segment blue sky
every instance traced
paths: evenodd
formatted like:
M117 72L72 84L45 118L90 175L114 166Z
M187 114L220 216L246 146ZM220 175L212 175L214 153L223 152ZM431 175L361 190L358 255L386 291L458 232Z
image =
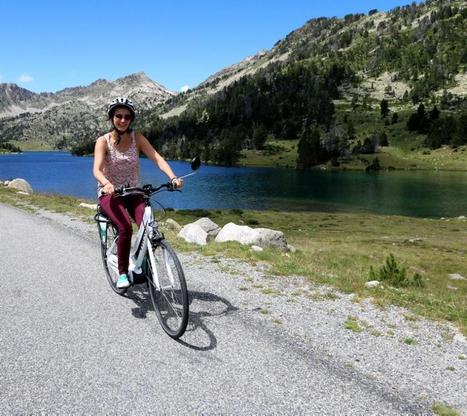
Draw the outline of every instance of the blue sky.
M43 0L0 0L0 37L2 44L0 55L0 82L11 82L35 92L55 92L64 88L88 84L101 78L111 81L131 73L143 71L151 78L173 91L178 91L184 86L194 87L215 72L263 49L270 49L276 42L314 17L333 16L341 17L349 13L365 13L374 8L385 11L411 2L407 0L335 0L328 1L300 0L129 0L77 0L73 1Z

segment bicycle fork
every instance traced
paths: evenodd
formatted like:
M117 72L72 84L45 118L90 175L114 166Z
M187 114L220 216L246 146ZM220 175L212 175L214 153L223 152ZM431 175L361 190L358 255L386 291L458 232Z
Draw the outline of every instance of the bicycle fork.
M175 281L174 277L170 263L169 256L167 250L162 249L163 257L159 262L163 261L161 265L168 276L168 284L161 286L160 278L156 264L158 260L155 258L152 243L148 238L148 252L149 254L151 267L153 271L153 282L157 290L166 290L173 289L175 285Z

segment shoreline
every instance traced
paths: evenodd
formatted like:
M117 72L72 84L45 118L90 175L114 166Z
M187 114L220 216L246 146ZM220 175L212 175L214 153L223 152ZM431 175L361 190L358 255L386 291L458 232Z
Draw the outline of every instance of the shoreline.
M263 168L280 169L292 171L315 171L338 172L364 172L366 171L365 166L345 166L339 167L324 165L318 165L314 166L309 169L298 169L297 167L287 166L271 163L260 164L250 163L246 164L238 163L232 166L216 164L209 161L203 161L203 165L228 168ZM384 166L378 169L365 172L371 174L378 173L389 173L393 171L398 172L419 172L467 172L467 163L465 169L451 168L436 168L414 167L413 166L405 167ZM68 153L74 157L93 157L93 154L85 155L74 155L68 150L39 150L26 150L19 152L0 152L0 156L9 155L16 155L26 153ZM169 159L170 161L185 162L189 162L189 159ZM369 156L376 158L381 154L376 153ZM412 162L409 159L407 163ZM145 158L143 154L141 157Z

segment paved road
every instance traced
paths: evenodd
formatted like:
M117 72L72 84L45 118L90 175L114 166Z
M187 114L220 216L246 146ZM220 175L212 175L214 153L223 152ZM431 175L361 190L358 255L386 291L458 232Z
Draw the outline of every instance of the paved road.
M293 336L281 326L259 313L256 303L241 298L228 273L222 273L216 265L202 265L199 259L182 256L192 296L192 315L188 331L180 343L170 339L160 328L143 287L131 291L128 297L120 297L111 291L105 279L96 241L47 220L0 204L0 289L2 297L0 307L0 414L230 414L234 415L269 414L390 415L430 413L428 404L409 394L338 361L308 340Z

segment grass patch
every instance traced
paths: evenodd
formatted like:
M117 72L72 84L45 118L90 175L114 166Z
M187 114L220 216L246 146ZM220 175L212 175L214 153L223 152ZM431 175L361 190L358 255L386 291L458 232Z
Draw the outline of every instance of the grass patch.
M95 214L95 211L79 206L81 202L92 204L96 202L94 201L61 195L36 193L29 195L18 194L16 190L0 186L0 203L11 205L25 210L29 212L36 212L41 209L44 209L52 212L64 214L74 217L89 223L93 223L94 222L93 218Z
M298 155L297 148L298 140L268 140L265 145L264 150L243 150L237 164L240 166L265 166L274 167L295 168Z
M271 288L265 287L267 288L263 288L261 291L262 294L274 296L278 296L282 294L279 290L272 288Z
M403 340L403 343L407 345L416 345L417 343L418 342L414 339L409 337Z
M412 314L407 313L403 313L403 317L408 321L413 322L415 322L419 320L419 317L416 316Z
M345 322L344 324L345 328L350 330L354 332L362 332L363 329L360 326L357 319L355 317L349 316Z
M51 151L55 150L52 145L41 140L37 139L30 139L28 140L14 140L10 141L10 143L18 147L23 151Z
M460 416L460 413L459 413L451 407L447 405L440 403L434 403L432 407L433 412L437 415L442 416Z

